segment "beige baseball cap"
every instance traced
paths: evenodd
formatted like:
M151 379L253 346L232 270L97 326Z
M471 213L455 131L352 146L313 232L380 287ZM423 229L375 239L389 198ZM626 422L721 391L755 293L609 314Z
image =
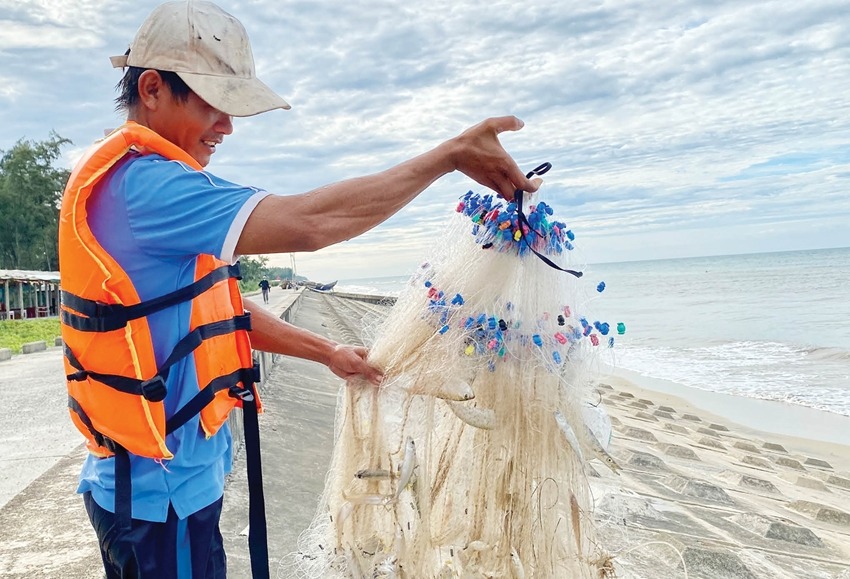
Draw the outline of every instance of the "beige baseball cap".
M161 5L152 12L139 29L130 47L129 55L110 57L113 67L120 68L130 66L174 72L200 97L210 105L227 114L238 117L250 116L278 108L291 109L290 105L256 77L254 61L246 30L238 20L211 2L190 0L168 2Z

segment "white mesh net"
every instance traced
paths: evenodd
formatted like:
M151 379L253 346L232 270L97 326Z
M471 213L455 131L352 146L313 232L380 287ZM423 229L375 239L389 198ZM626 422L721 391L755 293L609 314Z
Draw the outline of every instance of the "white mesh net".
M415 578L492 577L579 578L600 576L594 561L601 560L591 524L589 489L585 473L585 460L607 457L598 438L610 437L610 423L586 405L589 387L588 364L601 336L609 334L607 324L588 322L579 315L589 294L577 277L551 268L528 250L514 206L467 193L427 262L414 274L389 315L377 329L369 360L386 373L380 389L354 380L342 390L337 408L336 443L325 487L314 522L300 537L298 552L283 560L278 577L337 578ZM528 243L564 266L573 237L542 203L529 207Z

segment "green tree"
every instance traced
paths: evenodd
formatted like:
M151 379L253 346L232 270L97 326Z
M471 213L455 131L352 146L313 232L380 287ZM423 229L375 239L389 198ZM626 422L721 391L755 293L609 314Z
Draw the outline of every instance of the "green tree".
M268 257L262 255L255 258L245 256L239 257L240 269L242 278L239 282L240 289L243 293L258 290L258 285L263 276L268 276L268 270L267 265L268 261Z
M269 279L279 279L282 281L287 280L296 281L307 281L308 278L297 274L293 275L293 271L291 267L269 267L267 268Z
M54 271L58 269L58 218L62 192L69 176L69 170L55 166L61 155L61 147L72 142L51 131L50 138L40 142L20 140L0 157L0 269L25 269Z
M269 277L273 279L287 280L291 280L293 277L293 272L291 267L268 267L268 273Z

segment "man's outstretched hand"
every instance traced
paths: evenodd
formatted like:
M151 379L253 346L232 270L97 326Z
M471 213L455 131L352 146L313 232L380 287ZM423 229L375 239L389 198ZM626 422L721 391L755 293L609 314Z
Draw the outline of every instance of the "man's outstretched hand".
M525 125L521 120L513 116L505 116L488 119L472 127L445 144L455 148L452 156L455 168L482 185L492 189L507 200L513 200L515 191L519 189L530 192L536 191L541 183L540 179L528 179L501 144L497 135L505 131L517 131Z

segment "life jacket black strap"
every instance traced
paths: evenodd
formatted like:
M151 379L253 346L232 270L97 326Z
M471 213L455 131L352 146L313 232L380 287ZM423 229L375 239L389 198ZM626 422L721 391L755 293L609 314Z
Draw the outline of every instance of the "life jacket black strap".
M68 400L69 408L74 411L90 432L95 442L113 452L115 456L115 500L114 507L116 526L122 530L127 531L131 528L132 514L132 486L130 456L124 447L99 432L94 426L91 420L82 408L78 401L69 395Z
M214 270L195 282L168 294L129 306L118 304L106 304L81 297L64 290L61 293L62 304L82 315L79 315L63 309L61 315L62 323L76 330L86 332L107 332L122 328L131 320L141 318L174 305L193 299L206 291L220 281L231 278L241 279L239 263L222 266Z
M86 370L66 343L63 349L70 365L78 371L67 376L67 380L80 381L90 377L119 391L130 394L140 395L152 402L158 402L164 399L167 392L165 384L171 367L183 358L189 355L207 339L241 330L250 331L251 327L250 311L227 320L213 322L197 327L178 342L166 360L159 368L156 374L151 378L144 380L119 375L107 374Z
M246 390L250 391L251 387L257 380L259 366L255 365L249 368L241 368L229 374L215 378L202 389L170 418L166 422L166 434L170 434L182 426L190 419L201 412L204 407L211 402L219 391L229 389L233 392L235 387L241 382Z
M181 359L187 356L200 346L203 341L218 336L241 330L251 331L251 313L247 312L229 319L210 323L199 326L182 338L174 348L160 369L159 374L167 370Z
M166 434L170 434L181 427L211 402L219 391L229 388L231 396L242 399L243 403L248 399L254 400L253 385L259 381L260 375L260 369L258 363L249 368L240 368L229 374L215 378L202 389L170 418L166 420ZM75 412L92 435L98 445L103 446L113 452L119 445L98 431L94 426L90 418L76 399L68 395L68 407Z
M91 420L77 400L70 395L68 395L68 408L73 411L88 429L96 443L99 445L110 449L116 443L106 437L95 428Z
M253 391L253 385L243 384L247 388L236 394L243 400L243 426L244 430L249 498L249 534L248 541L253 579L270 579L267 532L262 474L262 467L257 403Z
M114 506L116 527L125 531L130 531L132 524L132 482L130 456L128 452L124 447L117 445L114 450L115 456L115 502Z
M140 385L141 381L137 379L118 375L104 374L84 370L66 343L64 347L65 355L72 367L77 368L77 372L67 375L66 378L73 381L80 381L85 380L89 376L97 380L106 384L115 389L126 393L137 394L141 393Z

